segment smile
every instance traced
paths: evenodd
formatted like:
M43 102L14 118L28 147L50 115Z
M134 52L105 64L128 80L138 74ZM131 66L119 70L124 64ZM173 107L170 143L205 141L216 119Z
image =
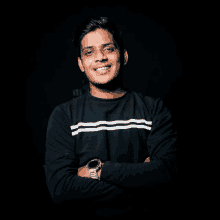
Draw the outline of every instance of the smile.
M97 71L102 70L106 70L110 69L111 66L107 66L105 67L104 67L96 69L94 70L96 71L99 70Z

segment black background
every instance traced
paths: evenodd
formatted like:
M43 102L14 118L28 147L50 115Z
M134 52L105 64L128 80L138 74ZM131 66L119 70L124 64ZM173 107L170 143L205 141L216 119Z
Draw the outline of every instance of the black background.
M89 16L103 16L112 17L124 34L125 47L128 51L128 63L124 69L124 85L137 92L154 97L163 99L165 104L171 112L178 135L178 145L179 153L178 160L179 170L178 193L175 197L175 208L181 215L187 215L185 207L180 204L188 195L188 189L193 187L193 183L189 181L189 173L186 173L191 165L186 163L193 146L189 136L189 124L188 117L193 95L194 77L186 65L191 58L191 50L189 42L193 40L192 25L194 14L194 7L189 8L179 5L168 4L143 7L139 5L123 6L93 6L67 5L63 6L57 5L40 5L36 3L28 6L29 10L20 10L16 20L19 30L19 43L26 52L25 59L25 70L22 75L26 80L26 121L27 125L26 140L28 152L25 162L28 172L28 180L25 184L29 191L27 200L33 210L47 210L52 203L47 187L43 168L47 125L50 115L56 106L72 99L72 90L82 86L83 76L78 66L76 52L71 41L73 37L75 27L84 19ZM193 199L189 200L187 211L191 210Z

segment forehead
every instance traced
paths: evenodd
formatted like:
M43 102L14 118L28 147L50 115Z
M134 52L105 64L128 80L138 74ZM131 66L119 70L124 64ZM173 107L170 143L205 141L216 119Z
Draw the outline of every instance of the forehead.
M92 47L99 47L103 45L103 44L110 43L114 43L112 34L106 30L102 29L97 29L94 31L90 32L84 36L81 42L82 48L91 46Z

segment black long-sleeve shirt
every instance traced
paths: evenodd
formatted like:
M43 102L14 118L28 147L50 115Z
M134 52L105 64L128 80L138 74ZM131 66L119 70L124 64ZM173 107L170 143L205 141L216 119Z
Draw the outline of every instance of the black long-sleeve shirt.
M130 210L135 207L147 211L152 200L152 197L159 196L154 193L159 190L159 187L171 182L174 177L177 173L176 158L177 149L176 145L177 139L177 131L174 130L172 118L170 113L160 98L156 99L130 90L122 97L114 99L103 99L91 96L89 90L84 94L56 107L53 111L49 119L46 137L45 169L46 181L52 200L54 204L61 204L68 201L81 206L83 204L85 211L87 207L92 207L96 213L122 213L122 209L126 209ZM77 176L78 168L86 165L89 160L99 158L104 165L102 168L100 180ZM146 157L150 157L150 162L144 163Z

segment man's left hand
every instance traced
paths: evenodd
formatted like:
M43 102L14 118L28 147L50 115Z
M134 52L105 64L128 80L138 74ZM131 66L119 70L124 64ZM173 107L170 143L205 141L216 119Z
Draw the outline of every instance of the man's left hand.
M77 175L83 177L91 178L90 175L90 174L87 168L86 169L86 164L85 166L78 168L78 172ZM101 174L101 170L103 169L100 169L97 173L100 180ZM102 167L104 164L105 163L102 163Z

